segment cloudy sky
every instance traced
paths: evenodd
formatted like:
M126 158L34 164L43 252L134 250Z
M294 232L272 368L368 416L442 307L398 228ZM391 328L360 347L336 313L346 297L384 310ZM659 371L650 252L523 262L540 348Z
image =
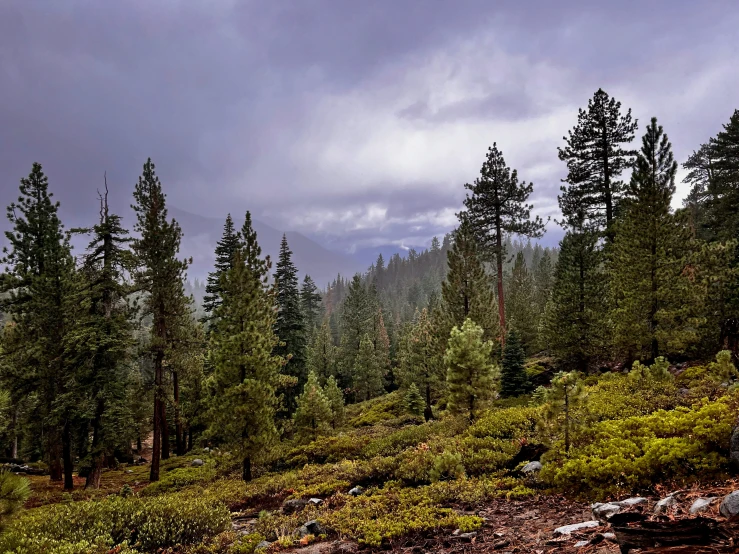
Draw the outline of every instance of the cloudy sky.
M0 11L0 205L15 198L19 177L27 174L33 161L42 162L70 225L89 222L96 212L96 191L106 170L118 210L125 209L144 160L151 155L172 204L187 211L218 217L251 209L255 216L283 230L298 230L340 251L388 245L426 245L432 236L452 229L464 194L463 184L476 178L488 145L497 142L510 165L535 186L534 203L538 214L557 215L556 194L565 169L555 150L592 93L600 86L632 110L642 125L655 114L671 138L679 162L722 126L739 105L739 4L735 0L622 2L447 0L126 0L111 2L65 0L1 0ZM550 242L560 235L551 223Z

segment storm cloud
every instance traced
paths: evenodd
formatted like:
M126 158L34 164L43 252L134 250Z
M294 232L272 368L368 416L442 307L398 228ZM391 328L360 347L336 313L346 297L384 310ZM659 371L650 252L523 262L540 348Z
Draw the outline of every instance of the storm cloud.
M475 179L488 146L496 142L523 179L534 182L536 213L557 216L556 196L564 170L555 150L594 91L600 86L631 109L642 124L655 114L669 135L679 162L720 128L738 106L739 5L731 0L699 3L664 0L649 2L520 2L405 0L364 2L339 0L175 0L100 2L69 0L5 0L0 6L0 204L14 200L19 177L27 174L34 160L42 163L70 226L89 222L96 214L96 191L106 170L117 209L125 211L143 162L151 155L173 206L214 218L247 210L280 230L296 230L344 252L383 245L422 246L453 227L464 196L463 184ZM550 241L560 235L551 223Z

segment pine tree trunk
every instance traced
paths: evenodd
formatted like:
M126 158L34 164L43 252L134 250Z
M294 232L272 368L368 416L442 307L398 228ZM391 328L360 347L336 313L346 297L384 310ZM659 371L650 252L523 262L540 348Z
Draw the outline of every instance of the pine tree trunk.
M18 406L13 410L12 419L12 429L13 437L11 455L12 459L17 459L18 455L18 427L17 429L18 415L19 407Z
M161 407L163 362L163 352L156 352L154 365L155 375L153 425L153 444L151 465L150 472L150 481L154 482L159 480L161 454L162 430L162 411Z
M426 385L426 404L424 412L424 418L427 422L431 420L433 416L432 408L431 403L431 388L429 382Z
M50 433L49 440L49 459L50 481L59 482L63 481L63 474L61 458L62 458L62 447L60 437L55 433Z
M189 426L187 432L188 437L187 446L187 451L189 452L192 450L193 446L193 431L192 426Z
M242 479L244 482L248 482L252 480L252 466L250 457L245 457L242 464Z
M91 448L92 467L86 479L85 489L91 488L100 489L100 483L105 454L100 446L101 438L101 422L104 411L104 401L99 397L93 422L93 434Z
M503 247L502 243L500 215L496 215L496 252L497 274L497 291L498 301L499 319L501 339L501 347L505 347L506 329L505 304L504 300L503 277Z
M656 234L656 230L653 230L651 249L651 267L651 271L650 275L651 279L651 296L652 294L649 316L649 323L651 338L651 360L654 361L659 355L659 348L656 336L656 326L657 328L656 314L658 310L657 293L657 288L656 261L657 255Z
M71 428L68 417L67 417L64 424L62 434L63 471L64 473L64 490L73 490L74 483L73 482L73 464L71 448Z
M140 456L143 447L142 445L142 441L140 431L137 435L137 452Z
M606 238L609 243L612 243L614 239L614 234L611 225L613 218L613 202L610 178L610 171L608 154L609 150L608 143L608 133L606 121L604 119L602 131L603 145L603 152L604 156L603 160L604 184L604 195L606 214Z
M170 456L170 440L169 429L167 421L166 402L163 397L160 402L161 420L161 441L162 459L167 460Z
M570 418L569 397L568 386L565 382L564 389L565 411L565 451L568 455L570 448Z
M581 354L579 357L579 370L583 372L587 372L588 361L588 357L585 353L586 343L587 343L585 335L586 330L585 323L585 281L584 252L583 250L584 244L581 244L578 258L579 264L579 302L578 309L580 316L580 322L581 340L579 345Z
M179 385L178 372L173 370L173 384L174 408L176 439L176 452L178 456L185 455L185 445L184 441L183 428L181 420L179 396Z

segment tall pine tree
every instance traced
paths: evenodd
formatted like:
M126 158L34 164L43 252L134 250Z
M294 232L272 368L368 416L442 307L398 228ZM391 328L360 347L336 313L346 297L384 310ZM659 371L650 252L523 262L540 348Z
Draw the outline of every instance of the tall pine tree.
M313 279L309 275L305 275L301 286L300 295L301 309L304 319L304 327L311 334L315 328L320 325L323 318L322 297Z
M182 234L179 224L174 219L167 221L166 197L152 162L149 157L135 187L133 209L136 215L134 230L140 235L132 243L139 267L136 276L137 287L147 294L143 304L145 314L150 315L153 321L151 329L150 352L153 364L154 376L153 448L150 475L150 481L158 481L161 457L167 458L169 453L168 430L166 415L165 356L179 325L188 311L188 303L185 296L183 283L188 262L178 258Z
M506 166L502 153L495 144L488 151L486 159L482 167L480 177L475 180L473 184L465 184L465 188L470 191L465 200L466 213L460 214L460 218L468 218L483 248L483 252L493 255L497 271L497 295L501 341L503 341L506 328L506 316L503 283L503 267L506 251L503 236L516 234L534 238L542 236L544 229L544 223L539 216L531 217L532 205L526 203L533 190L533 184L518 180L517 171Z
M535 304L535 290L533 278L527 267L523 252L518 252L513 267L507 281L508 298L509 328L517 330L516 338L523 346L524 350L529 352L534 348L537 331L537 310L541 310Z
M240 244L240 238L238 233L235 229L234 223L230 214L228 214L225 221L223 233L215 248L215 256L214 271L209 273L205 290L205 294L202 304L203 309L209 317L221 302L221 277L232 267L234 255Z

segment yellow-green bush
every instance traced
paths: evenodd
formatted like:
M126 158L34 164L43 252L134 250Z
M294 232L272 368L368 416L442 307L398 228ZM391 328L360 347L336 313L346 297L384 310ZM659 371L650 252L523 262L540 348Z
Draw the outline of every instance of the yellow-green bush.
M115 545L129 545L133 548L148 551L180 544L191 544L221 532L231 523L228 509L222 504L207 496L179 494L170 494L151 499L111 497L100 501L62 503L29 510L14 520L0 539L0 552L11 552L15 554L60 553L67 554L105 552Z
M141 491L142 496L152 496L168 492L173 492L195 484L203 484L212 481L216 478L216 469L211 465L206 465L199 467L186 467L174 468L170 471L162 473L160 480L150 484Z
M371 400L347 406L346 411L346 415L349 426L354 427L359 427L375 425L379 423L395 420L408 421L407 414L406 415L402 394L398 391L378 397Z
M662 480L691 478L699 474L702 478L719 472L726 467L729 442L737 407L737 398L725 397L715 402L704 402L691 408L679 407L673 410L661 410L645 416L635 416L620 420L603 421L582 432L570 453L569 457L565 456L561 443L556 443L554 449L545 455L541 478L560 490L586 494L590 497L605 497L611 494L626 493L647 488Z
M478 517L461 515L448 508L440 508L429 494L427 488L398 488L393 483L383 488L370 491L366 494L355 498L342 496L343 507L320 518L321 523L343 535L354 538L361 544L378 547L383 541L403 536L415 532L443 528L458 528L464 531L471 531L480 527L483 521Z

